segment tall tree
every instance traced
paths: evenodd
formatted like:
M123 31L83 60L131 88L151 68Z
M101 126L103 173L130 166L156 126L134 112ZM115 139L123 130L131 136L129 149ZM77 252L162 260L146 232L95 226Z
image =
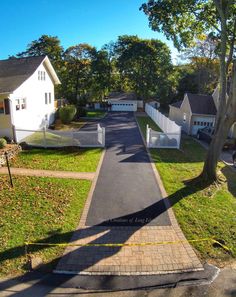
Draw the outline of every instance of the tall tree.
M175 0L150 0L139 8L148 16L149 22L153 30L162 31L168 38L173 40L175 46L179 49L190 46L193 39L198 37L200 34L209 32L218 39L219 43L220 73L220 97L215 129L215 133L210 146L205 162L202 176L205 180L212 181L217 180L217 162L230 128L236 120L235 112L236 108L236 101L233 82L235 84L235 60L233 61L234 65L230 80L231 82L231 90L228 98L227 95L227 82L230 66L234 57L236 29L236 5L235 0L179 0L177 5Z
M56 69L56 70L60 70L61 65L62 61L63 48L60 43L60 41L57 36L42 35L39 39L33 41L29 44L28 45L26 51L21 52L16 55L18 57L38 56L42 56L47 55Z
M65 62L66 72L64 79L64 84L67 85L67 92L66 90L67 95L71 100L75 102L80 101L88 94L91 87L92 78L91 75L91 68L92 58L95 52L95 48L87 44L77 44L79 45L72 46L65 50L63 57Z
M197 86L197 90L196 91L200 94L211 94L213 89L215 88L218 83L219 75L219 59L217 54L218 48L218 41L210 36L203 35L198 39L193 41L193 44L188 48L184 50L181 56L186 60L187 59L190 63L191 69L192 67L195 82Z
M115 46L115 50L117 57L117 66L123 80L128 79L130 86L138 95L140 97L145 100L151 97L156 96L164 101L167 98L170 85L168 78L169 78L172 70L170 51L168 47L161 41L152 39L151 40L141 39L136 36L128 36L120 36Z
M91 70L92 80L92 98L96 100L103 99L104 96L107 95L111 88L112 83L111 78L112 80L112 64L110 63L109 56L108 52L105 50L101 50L99 51L95 50L92 56Z

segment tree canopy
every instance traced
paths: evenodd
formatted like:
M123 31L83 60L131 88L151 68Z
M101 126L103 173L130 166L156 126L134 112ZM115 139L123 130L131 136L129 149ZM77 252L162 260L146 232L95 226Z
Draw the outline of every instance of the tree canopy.
M217 39L219 45L218 52L220 63L219 82L220 94L218 110L215 127L215 133L208 152L203 171L202 176L205 180L217 180L217 173L216 169L219 156L230 128L236 120L236 101L233 82L235 82L236 69L235 55L236 17L236 4L234 0L179 0L177 5L175 0L150 0L139 8L148 16L150 26L153 30L162 31L168 38L173 40L175 46L179 49L185 48L191 46L194 39L204 33L209 35L213 38ZM227 97L227 81L231 83L230 91ZM232 61L234 64L231 74L229 71Z
M153 97L155 97L163 100L163 102L168 98L168 91L171 85L171 81L169 78L172 71L172 66L170 52L169 48L161 41L153 39L142 39L135 36L128 36L124 35L119 37L117 42L115 44L115 53L117 57L117 67L122 78L128 81L130 88L136 92L138 96L144 100Z

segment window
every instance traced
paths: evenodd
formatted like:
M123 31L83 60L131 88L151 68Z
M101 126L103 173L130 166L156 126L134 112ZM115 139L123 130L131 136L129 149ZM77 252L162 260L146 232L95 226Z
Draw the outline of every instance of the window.
M3 102L0 102L0 114L4 114L4 106Z
M26 109L26 98L22 98L24 99L21 99L21 109Z
M38 71L38 80L45 81L46 79L46 75L45 71Z
M48 102L48 93L45 93L45 103L47 106Z
M184 113L183 116L183 122L186 122L186 113Z
M16 99L15 101L16 103L16 111L20 110L20 99Z
M51 93L48 93L49 100L49 104L51 104Z

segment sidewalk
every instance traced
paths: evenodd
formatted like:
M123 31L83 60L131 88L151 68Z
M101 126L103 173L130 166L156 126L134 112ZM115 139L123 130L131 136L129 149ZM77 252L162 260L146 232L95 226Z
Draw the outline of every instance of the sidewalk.
M46 177L65 178L78 179L94 180L95 173L91 172L78 172L60 171L40 170L33 169L19 168L14 168L14 167L10 169L13 176L14 175L29 176ZM0 170L0 174L8 174L8 170L7 167L1 167Z

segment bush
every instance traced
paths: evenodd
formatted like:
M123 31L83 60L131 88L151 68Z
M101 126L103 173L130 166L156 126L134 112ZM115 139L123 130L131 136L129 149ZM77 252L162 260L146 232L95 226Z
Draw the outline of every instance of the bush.
M72 121L75 116L77 111L75 106L73 105L66 105L68 106L61 107L59 110L59 116L63 124L68 124Z
M8 144L11 144L12 142L12 141L8 136L4 136L3 139L5 139Z
M4 148L6 146L7 142L4 138L0 138L0 149Z

